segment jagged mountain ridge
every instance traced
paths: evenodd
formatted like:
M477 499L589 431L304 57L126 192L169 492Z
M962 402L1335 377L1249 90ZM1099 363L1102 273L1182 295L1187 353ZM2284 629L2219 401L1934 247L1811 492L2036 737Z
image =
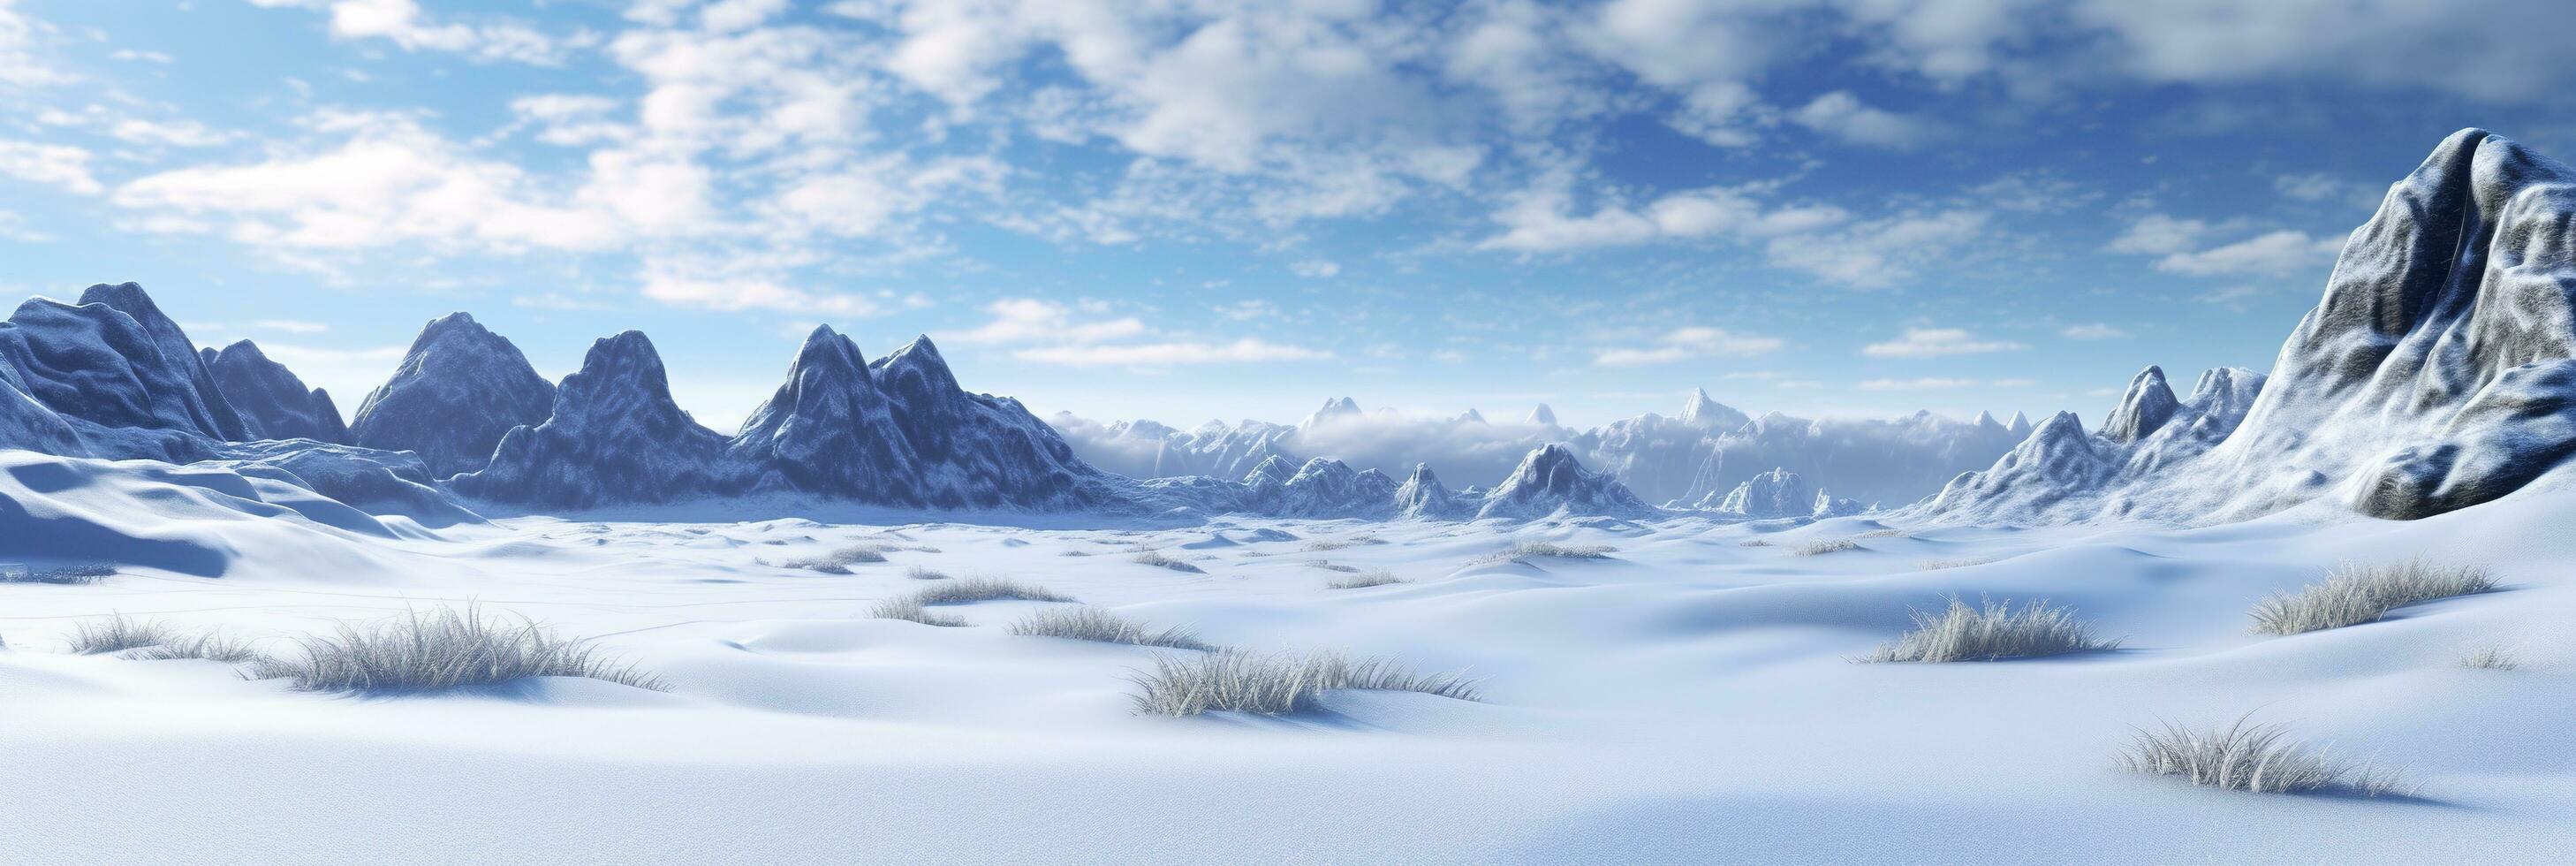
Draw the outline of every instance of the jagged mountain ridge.
M544 423L555 401L555 385L539 376L514 344L486 328L462 311L431 321L417 336L391 378L362 401L351 429L353 442L366 448L415 452L441 478L486 467L502 437L517 428Z
M199 351L219 391L240 416L249 439L309 439L322 442L347 443L350 437L347 425L326 390L308 387L287 367L268 358L252 340L240 340L220 350L209 348Z

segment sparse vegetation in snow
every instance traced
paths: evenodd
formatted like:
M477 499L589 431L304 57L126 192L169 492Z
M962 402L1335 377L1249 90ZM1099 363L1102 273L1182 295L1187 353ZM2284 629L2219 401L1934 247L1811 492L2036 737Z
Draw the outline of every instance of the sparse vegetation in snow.
M2294 593L2273 595L2259 603L2251 613L2259 633L2290 635L2379 621L2394 609L2431 600L2492 591L2500 584L2489 570L2476 566L2441 567L2419 558L2393 563L2370 565L2347 564L2336 569L2325 581L2309 585Z
M1503 549L1474 560L1471 564L1525 561L1531 559L1555 558L1560 559L1607 559L1618 549L1604 545L1561 545L1546 541L1518 541Z
M1812 542L1793 551L1797 556L1815 556L1858 549L1862 548L1856 541L1846 538Z
M905 576L910 579L921 580L942 580L950 578L948 574L921 566L913 566L906 569Z
M808 570L829 574L852 574L849 566L859 564L886 563L885 553L890 547L880 544L863 544L839 548L823 555L782 560L775 565L782 568Z
M1130 677L1140 691L1132 696L1138 714L1189 716L1218 711L1284 715L1310 710L1324 692L1345 689L1366 689L1416 691L1461 700L1478 700L1477 682L1458 674L1419 675L1381 659L1355 661L1338 652L1252 654L1240 651L1223 651L1192 656L1160 655L1153 670Z
M253 642L228 636L217 630L209 630L191 635L173 637L158 644L137 649L128 653L129 657L142 660L200 659L235 664L264 661L266 657Z
M1188 573L1204 573L1203 569L1192 563L1168 555L1156 550L1145 549L1137 551L1132 561L1138 563Z
M1361 571L1360 567L1337 563L1321 559L1306 561L1308 566L1326 570L1344 573L1356 573Z
M927 625L946 627L962 627L969 624L961 617L930 610L919 596L907 595L878 602L871 610L873 618L901 620Z
M298 639L298 653L259 660L253 672L258 679L288 679L296 690L333 692L420 692L505 683L532 677L584 677L652 690L666 689L658 679L633 666L607 659L586 641L560 637L529 619L488 616L471 604L463 609L442 608L427 614L416 611L364 625L343 623L335 634Z
M2479 670L2511 671L2520 670L2521 664L2519 660L2502 647L2489 646L2470 653L2462 657L2458 662L2462 667Z
M1073 598L1039 587L995 577L971 577L926 588L910 596L925 605L968 603L995 600L1022 600L1052 602L1071 602Z
M97 563L46 566L0 564L0 583L21 583L67 585L81 585L93 583L117 573L113 566Z
M1913 612L1915 627L1894 642L1882 646L1867 660L1874 662L1963 662L2035 657L2115 648L2119 641L2095 639L2088 624L2076 618L2073 611L2038 600L2016 610L2009 600L1999 603L1987 598L1974 606L1954 597L1941 613Z
M126 618L123 614L113 614L105 618L86 621L77 625L69 643L70 652L84 655L119 652L161 645L180 639L181 635L162 622Z
M2411 794L2413 787L2398 771L2336 759L2324 750L2290 739L2284 725L2252 723L2250 714L2222 728L2201 732L2168 721L2158 730L2140 729L2118 755L2118 766L2132 772L2181 777L2195 785L2250 792L2277 793L2347 792L2369 797Z
M1009 626L1012 634L1179 649L1204 650L1213 648L1179 627L1154 630L1097 607L1083 606L1034 612Z
M1408 582L1387 569L1376 569L1332 580L1326 586L1331 589L1357 589Z

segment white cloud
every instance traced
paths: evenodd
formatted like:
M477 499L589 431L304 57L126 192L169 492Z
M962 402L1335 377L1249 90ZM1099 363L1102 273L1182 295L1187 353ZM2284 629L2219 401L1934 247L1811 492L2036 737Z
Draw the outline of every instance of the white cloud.
M110 59L125 62L146 62L160 64L174 63L175 59L172 55L157 51L130 49L116 49L109 54Z
M2077 23L2107 33L2106 60L2147 81L2220 84L2307 79L2346 85L2431 88L2488 100L2524 99L2560 90L2576 69L2576 57L2564 49L2576 36L2576 23L2555 0L2170 0L2148 4L2122 0L2079 0L2070 10Z
M2073 324L2061 330L2061 335L2069 339L2082 340L2096 340L2126 338L2131 335L2126 330L2106 323Z
M1278 308L1268 301L1259 299L1245 299L1230 305L1214 308L1219 315L1234 321L1244 321L1278 315Z
M1894 358L1921 358L2018 350L2028 348L2025 344L2010 341L1981 338L1962 328L1907 328L1900 339L1866 345L1862 350L1863 354L1873 357Z
M609 172L601 178L617 193L604 202L548 201L525 171L511 163L481 157L423 127L415 118L377 114L329 113L307 119L320 133L345 135L339 145L311 151L277 153L260 162L175 169L128 181L113 196L119 205L154 216L186 218L166 225L176 228L221 226L230 238L250 246L359 249L412 241L518 249L531 247L596 251L618 246L658 227L649 216L621 212L652 187L651 180Z
M54 35L53 27L19 10L19 0L0 0L0 83L25 87L65 84L76 80L75 76L55 68L39 56L39 45Z
M116 122L109 130L109 134L118 139L135 144L186 147L209 147L232 140L232 135L192 120L155 121L140 119L126 119Z
M1957 250L1982 236L1990 217L1984 213L1965 209L1895 216L1859 222L1832 231L1789 234L1769 240L1765 248L1767 260L1776 267L1802 271L1859 288L1879 288L1897 285L1916 276L1921 269L1950 259Z
M776 278L748 275L697 276L679 272L647 268L641 293L647 298L668 305L731 312L756 310L851 318L869 317L884 312L880 306L865 297L843 293L813 292L788 286Z
M1314 360L1332 358L1331 352L1296 346L1272 343L1255 338L1242 338L1230 343L1174 342L1113 345L1073 345L1029 348L1015 352L1014 356L1023 360L1071 366L1107 366L1162 367L1225 363Z
M82 148L66 145L0 140L0 174L26 181L60 187L74 193L89 195L101 192L103 186L90 174L89 165L92 155Z
M252 326L256 328L300 334L309 334L324 333L330 331L330 326L324 323L286 319L265 319L252 322Z
M1709 327L1685 327L1670 332L1658 338L1653 345L1642 347L1619 347L1600 350L1593 359L1596 366L1613 367L1652 365L1712 357L1745 357L1773 352L1785 346L1785 340L1777 337L1740 334Z
M2206 222L2193 219L2180 219L2155 212L2140 218L2106 247L2107 251L2162 255L2176 253L2191 249L2212 229Z
M1297 276L1309 278L1328 278L1338 275L1341 269L1339 264L1330 260L1310 259L1291 263L1290 270Z
M1929 142L1941 136L1944 131L1937 123L1917 117L1891 112L1869 106L1849 91L1834 91L1819 97L1788 115L1791 121L1820 133L1856 144L1899 149L1909 149Z
M2280 230L2235 243L2195 252L2174 252L2158 260L2157 267L2161 270L2197 276L2244 274L2285 275L2323 266L2333 261L2344 243L2341 237L2314 237L2300 231Z
M1033 298L1010 298L993 302L983 307L994 319L980 327L953 335L954 340L971 343L1030 343L1034 342L1088 344L1140 335L1148 330L1142 321L1132 317L1093 321L1076 321L1073 310L1062 304Z
M561 65L571 51L585 44L583 39L559 39L519 22L499 21L473 25L432 21L415 0L250 0L255 5L272 8L289 7L318 10L327 13L330 34L343 39L383 38L408 51L432 50L457 53L483 60L502 60L543 65Z

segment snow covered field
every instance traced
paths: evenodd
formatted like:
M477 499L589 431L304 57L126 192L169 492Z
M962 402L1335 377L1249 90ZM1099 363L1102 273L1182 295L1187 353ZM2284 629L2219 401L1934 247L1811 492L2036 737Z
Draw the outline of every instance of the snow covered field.
M1808 525L1599 519L1526 523L1224 521L1180 530L1103 526L1064 516L1030 527L896 522L885 513L752 523L520 518L371 537L297 518L230 519L174 502L138 532L231 546L219 578L137 566L88 586L0 583L1 858L13 862L1729 862L1733 861L2202 862L2534 862L2558 859L2576 839L2576 629L2574 492L2532 489L2486 507L2399 524L2308 508L2217 528L1893 529L1860 517ZM466 601L539 620L662 677L669 692L547 678L496 691L363 698L296 692L213 661L144 661L63 651L75 628L110 613L282 642L349 622ZM1482 678L1481 703L1399 692L1331 692L1325 712L1291 717L1134 715L1127 680L1162 650L1010 635L1008 624L1051 603L1008 601L946 606L963 629L871 618L874 603L929 586L909 569L1008 577L1245 650L1339 649ZM2222 723L2249 711L2349 755L2404 769L2420 787L2411 799L2237 793L2115 770L2115 751L2137 725ZM1854 663L1954 593L2070 604L2121 649L2035 660L1946 664ZM2268 594L2318 580L2336 563L2416 557L2495 568L2504 590L2405 608L2387 621L2290 637L2254 635L2246 611ZM1478 562L1522 539L1616 548L1605 558ZM888 545L886 560L834 574L777 565L859 544ZM1389 569L1406 583L1331 590L1342 569ZM2460 658L2502 646L2521 670L2468 670ZM1138 547L1186 559L1204 574L1137 563ZM1800 547L1838 538L1858 548L1803 556Z

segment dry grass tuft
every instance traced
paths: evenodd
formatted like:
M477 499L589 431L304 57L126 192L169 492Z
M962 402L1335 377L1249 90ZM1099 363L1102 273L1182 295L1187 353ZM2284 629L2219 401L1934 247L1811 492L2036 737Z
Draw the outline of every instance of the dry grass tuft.
M904 620L926 625L945 627L961 627L969 625L962 617L931 611L918 596L903 596L878 602L872 609L871 614L874 618Z
M2461 667L2479 670L2512 671L2521 669L2520 661L2503 648L2490 646L2476 651L2462 657L2459 661Z
M301 638L297 656L259 659L252 675L261 679L288 679L297 690L370 693L434 691L505 683L533 677L584 677L657 691L667 688L659 679L631 665L620 664L599 655L587 641L561 638L530 620L487 617L474 605L462 609L442 608L426 615L416 610L367 625L342 624L334 635Z
M1324 692L1343 689L1366 689L1416 691L1461 700L1478 700L1476 681L1457 674L1417 675L1380 658L1356 662L1337 652L1254 654L1237 651L1223 651L1193 656L1157 655L1155 670L1130 677L1140 690L1133 698L1138 714L1189 716L1218 711L1285 715L1311 710Z
M1164 554L1159 551L1147 549L1137 551L1132 561L1138 563L1188 573L1204 573L1204 570L1192 563Z
M942 580L947 579L951 576L942 572L919 566L913 566L906 569L905 576L910 579L921 580Z
M1011 634L1191 650L1208 650L1214 648L1178 627L1156 631L1100 608L1083 606L1071 608L1039 611L1021 619L1010 627Z
M1519 562L1531 559L1553 558L1560 559L1608 559L1618 548L1604 545L1562 545L1545 541L1517 541L1508 547L1474 560L1469 564L1481 564L1503 562Z
M2347 792L2367 797L2412 795L2414 787L2397 771L2337 760L2323 750L2289 739L2284 725L2250 723L2250 714L2222 728L2203 733L2168 722L2159 730L2139 729L2117 758L2120 768L2133 772L2182 777L2192 784L2230 790L2271 793Z
M1051 602L1072 602L1073 598L1039 587L1020 583L1003 578L987 577L972 577L952 582L930 586L911 596L926 605L968 603L995 600L1021 600Z
M2000 603L1985 598L1977 607L1954 597L1940 614L1916 610L1913 614L1915 628L1891 643L1882 646L1866 661L1877 662L1954 662L2036 657L2117 648L2117 640L2098 640L2091 635L2089 625L2075 617L2071 609L2052 607L2045 601L2034 602L2016 611L2008 600Z
M1381 569L1359 573L1330 581L1326 587L1331 589L1356 589L1409 582L1389 571Z
M109 653L158 646L182 639L181 635L165 623L127 618L120 613L102 619L86 621L78 625L69 642L70 652L83 655Z
M1812 542L1793 551L1797 556L1814 556L1852 550L1861 549L1861 545L1850 538Z
M2260 602L2251 613L2258 632L2284 636L2379 621L2394 609L2431 600L2492 591L2501 584L2488 569L2476 566L2440 567L2418 558L2395 563L2372 565L2346 564L2336 569L2325 581L2308 585L2295 594L2276 594Z
M116 574L114 566L96 563L49 566L22 566L0 565L0 583L19 583L65 585L86 585Z

